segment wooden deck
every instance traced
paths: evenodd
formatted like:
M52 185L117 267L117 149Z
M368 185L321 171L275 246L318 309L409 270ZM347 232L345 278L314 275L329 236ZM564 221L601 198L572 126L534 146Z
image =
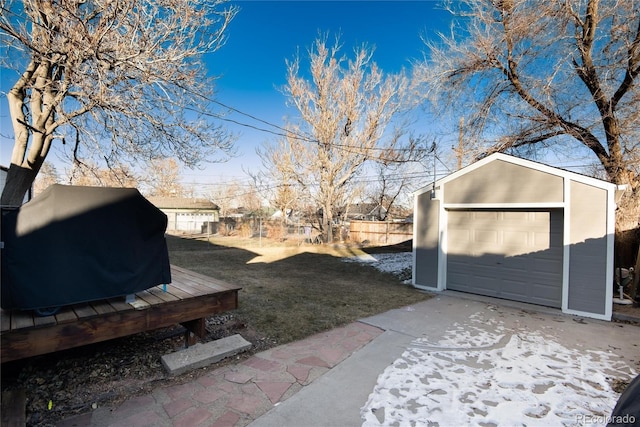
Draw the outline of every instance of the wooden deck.
M171 265L172 283L166 286L165 292L163 284L136 294L134 303L127 303L123 297L69 306L65 307L55 315L43 317L35 316L32 311L10 310L0 310L0 350L2 363L130 335L177 324L181 324L194 334L202 338L205 334L205 317L237 308L238 304L238 292L240 288L195 272Z

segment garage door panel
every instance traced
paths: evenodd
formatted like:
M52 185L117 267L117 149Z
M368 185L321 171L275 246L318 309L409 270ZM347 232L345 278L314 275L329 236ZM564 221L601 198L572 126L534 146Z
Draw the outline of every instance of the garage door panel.
M539 274L544 274L544 272L553 272L552 275L555 276L557 272L561 271L562 267L562 262L556 259L552 259L534 258L530 268L541 273ZM561 254L557 254L556 257L561 257Z
M497 296L495 286L494 287L495 278L491 277L481 276L477 276L477 282L474 282L473 287L469 286L467 288L467 292L475 292L474 289L477 289L478 293L489 296Z
M503 280L501 285L501 293L504 295L510 294L517 295L521 295L526 294L526 290L528 286L527 281L514 279L515 280Z
M504 286L499 292L497 292L495 296L500 298L512 300L520 301L527 296L525 285L527 284L521 282L521 286L511 288L505 290Z
M454 229L450 231L449 238L449 242L455 246L463 245L471 239L471 235L469 230L461 229Z
M543 250L545 248L549 249L550 247L554 246L551 241L553 237L548 233L540 232L536 232L532 234L533 239L532 246Z
M556 297L556 293L557 291L555 287L549 286L539 285L541 286L534 286L530 294L532 298L539 298L545 300L552 299Z
M501 268L501 277L495 280L500 280L504 282L524 282L526 283L529 279L528 275L520 269L510 268ZM491 271L495 279L495 268Z
M460 228L456 226L459 226L468 223L471 219L472 218L471 213L470 211L459 211L459 213L453 216L449 216L448 222L455 230L459 230Z
M498 232L495 230L490 230L476 229L475 232L475 240L474 240L476 244L488 244L490 248L495 245L498 241Z
M460 284L457 290L472 291L472 286L489 291L494 292L492 288L494 287L493 282L495 282L495 276L493 271L482 265L475 264L477 257L471 257L457 256L448 263L450 267L448 271L448 280ZM473 283L468 281L468 269L470 268L474 271L475 279Z
M524 211L500 211L499 213L505 221L515 221L520 222L526 220L527 216L531 213L530 212Z
M536 244L536 240L529 242L532 237L530 232L524 231L509 230L505 230L502 234L503 241L503 245L507 246L520 248L524 242L528 246L533 246Z
M519 256L514 257L504 257L500 263L495 267L500 267L507 271L513 270L519 274L525 274L530 267L530 262L527 257Z
M558 210L542 211L448 211L447 288L457 290L557 307L561 306L562 290L562 212Z

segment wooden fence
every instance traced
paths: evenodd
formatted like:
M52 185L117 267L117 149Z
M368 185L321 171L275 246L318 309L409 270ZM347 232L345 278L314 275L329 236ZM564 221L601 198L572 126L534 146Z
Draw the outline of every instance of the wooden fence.
M394 245L412 239L413 235L413 223L397 222L371 221L352 221L350 223L350 232L349 239L354 242L367 242L373 245Z

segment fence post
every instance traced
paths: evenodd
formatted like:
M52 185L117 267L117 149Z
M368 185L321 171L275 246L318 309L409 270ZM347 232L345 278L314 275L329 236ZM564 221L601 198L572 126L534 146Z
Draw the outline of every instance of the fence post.
M385 244L389 244L389 225L390 225L389 221L386 221L386 231L385 240Z

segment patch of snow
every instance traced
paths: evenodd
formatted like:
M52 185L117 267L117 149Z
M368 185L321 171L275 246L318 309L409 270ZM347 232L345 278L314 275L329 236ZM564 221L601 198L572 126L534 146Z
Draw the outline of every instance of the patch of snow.
M374 388L361 412L364 426L432 426L493 425L497 426L604 425L619 396L608 384L607 377L624 371L634 376L633 369L613 353L570 350L542 333L523 330L508 330L500 320L485 318L478 313L463 324L455 324L439 339L433 342L417 338L404 353L380 375Z
M369 255L369 254L348 258L342 258L346 262L354 262L369 263L378 270L396 275L400 275L403 271L412 267L413 255L411 252L403 252L399 253L385 253Z

